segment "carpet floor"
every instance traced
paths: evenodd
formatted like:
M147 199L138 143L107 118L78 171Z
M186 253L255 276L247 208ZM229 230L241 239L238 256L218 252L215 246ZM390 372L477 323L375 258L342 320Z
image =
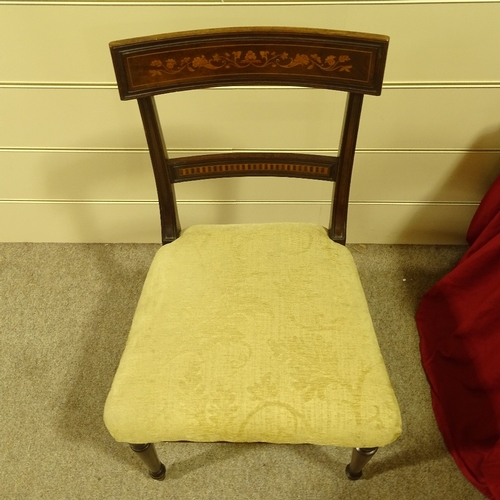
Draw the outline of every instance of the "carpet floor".
M357 483L346 480L343 470L351 455L348 449L300 445L163 443L156 448L168 471L164 482L152 481L127 446L114 442L103 425L102 416L104 402L123 348L133 313L149 264L158 245L94 244L0 244L0 436L3 447L0 457L0 499L169 499L173 500L278 499L282 500L383 499L484 499L463 477L444 446L432 412L429 388L420 360L418 335L413 318L421 295L452 268L464 252L464 247L436 246L349 245L358 265L381 347L402 412L404 433L394 444L380 450Z

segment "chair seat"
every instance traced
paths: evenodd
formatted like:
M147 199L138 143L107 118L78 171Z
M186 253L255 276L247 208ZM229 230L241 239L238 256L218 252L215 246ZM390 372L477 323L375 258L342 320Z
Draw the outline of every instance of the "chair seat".
M374 447L389 444L401 434L401 419L397 402L385 368L355 264L348 250L330 240L325 229L313 224L278 223L270 224L194 226L184 231L178 239L160 249L154 259L143 288L126 346L106 403L104 419L108 430L117 441L136 443L168 441L305 443L354 447Z

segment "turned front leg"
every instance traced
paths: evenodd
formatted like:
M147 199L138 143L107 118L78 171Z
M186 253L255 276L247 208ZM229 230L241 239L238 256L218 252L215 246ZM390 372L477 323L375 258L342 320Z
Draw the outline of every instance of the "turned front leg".
M354 448L352 452L352 456L351 461L346 467L346 474L349 479L354 480L359 480L362 476L362 471L364 467L370 460L378 450L378 446L373 448Z
M150 443L144 444L130 444L131 449L135 452L144 463L147 467L149 472L150 477L156 480L164 480L166 471L164 464L160 462L154 444Z

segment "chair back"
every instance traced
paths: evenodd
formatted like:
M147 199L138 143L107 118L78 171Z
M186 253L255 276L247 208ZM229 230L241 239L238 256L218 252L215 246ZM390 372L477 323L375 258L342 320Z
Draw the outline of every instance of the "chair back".
M329 236L334 241L345 244L349 191L356 143L364 94L380 96L389 40L386 36L339 31L293 28L252 27L246 28L215 29L167 34L112 42L110 46L121 100L137 99L146 135L157 187L160 209L162 240L164 244L175 240L181 231L175 199L174 183L192 180L222 177L258 175L296 177L329 181L336 185L333 193ZM225 153L169 159L154 99L156 95L172 92L223 86L295 86L328 89L347 93L346 107L337 156L290 153Z

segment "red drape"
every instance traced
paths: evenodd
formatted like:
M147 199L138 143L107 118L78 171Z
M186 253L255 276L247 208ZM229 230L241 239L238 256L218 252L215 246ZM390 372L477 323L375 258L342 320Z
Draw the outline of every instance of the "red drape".
M455 269L446 276L425 294L419 307L416 318L421 340L421 350L422 362L430 384L434 411L439 428L450 452L464 475L488 498L500 500L500 176L490 189L478 208L467 233L468 250Z

